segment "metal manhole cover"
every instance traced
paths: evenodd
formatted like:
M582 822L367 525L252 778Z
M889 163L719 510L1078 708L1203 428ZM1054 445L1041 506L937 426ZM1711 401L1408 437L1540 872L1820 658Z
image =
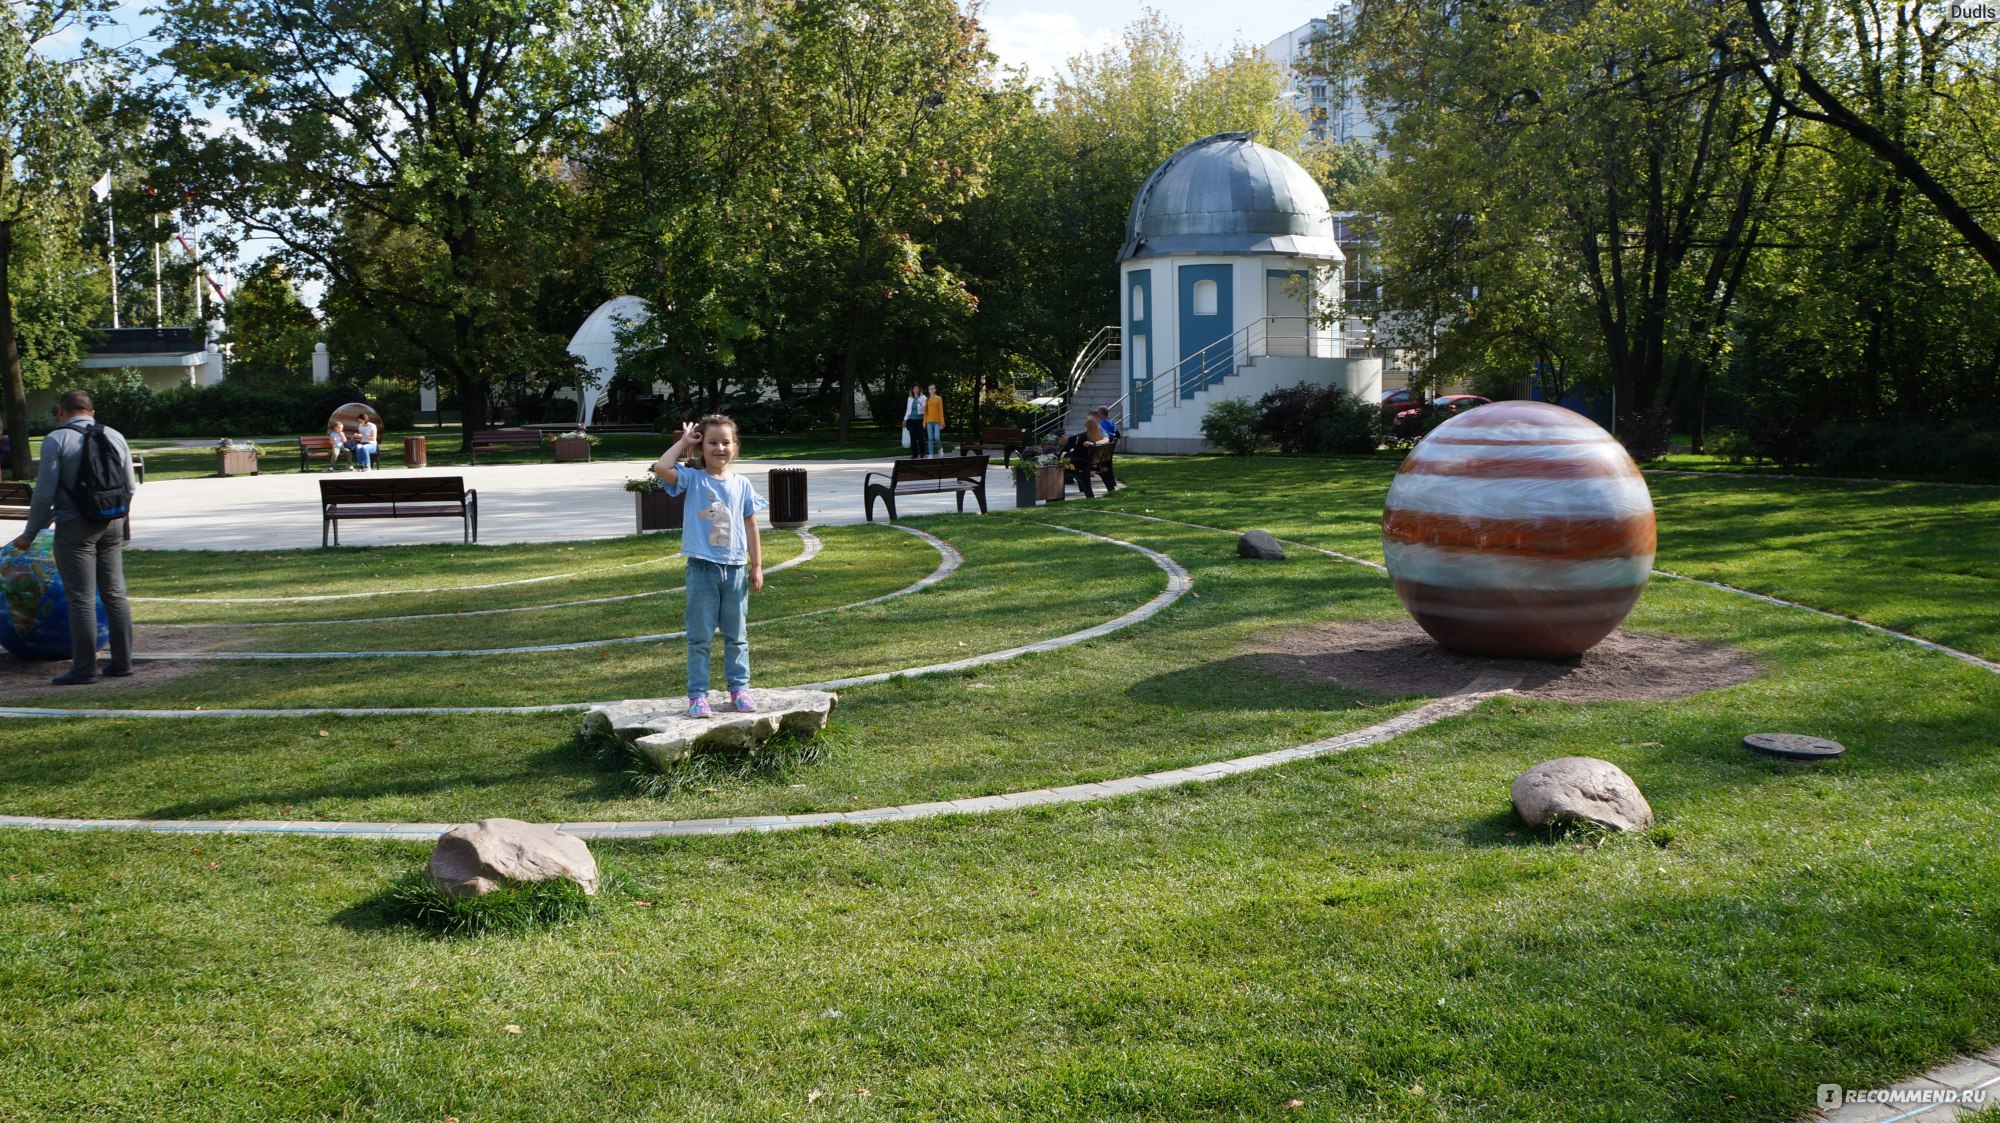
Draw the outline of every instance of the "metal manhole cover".
M1803 760L1818 760L1836 757L1845 752L1845 746L1838 742L1808 735L1785 733L1756 733L1744 737L1744 744L1753 750L1788 759Z

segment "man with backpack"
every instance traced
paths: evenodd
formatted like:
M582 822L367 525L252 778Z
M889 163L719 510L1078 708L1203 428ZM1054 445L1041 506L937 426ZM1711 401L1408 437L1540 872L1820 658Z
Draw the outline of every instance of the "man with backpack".
M54 558L65 588L72 646L71 670L51 680L56 686L95 683L101 674L97 663L95 602L101 593L109 625L110 658L101 673L113 678L132 675L132 626L121 565L125 522L134 490L129 447L122 435L96 421L93 401L86 391L73 390L63 395L57 406L57 427L44 438L25 532L12 542L17 551L30 548L39 532L53 522L55 527Z

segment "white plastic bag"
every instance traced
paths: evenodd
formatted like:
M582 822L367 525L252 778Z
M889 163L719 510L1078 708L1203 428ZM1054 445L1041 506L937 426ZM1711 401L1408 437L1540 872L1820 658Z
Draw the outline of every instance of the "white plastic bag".
M911 447L911 437L909 428L905 425L901 430L901 444L903 448L907 449Z

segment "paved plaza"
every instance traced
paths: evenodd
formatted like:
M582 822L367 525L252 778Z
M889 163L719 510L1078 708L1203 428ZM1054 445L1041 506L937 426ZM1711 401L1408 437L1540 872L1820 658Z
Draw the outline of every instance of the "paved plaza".
M316 471L245 477L158 480L141 485L133 506L133 549L249 550L318 547L321 535L318 483L324 479L367 479L357 473ZM489 544L608 538L635 533L635 502L621 484L648 471L648 459L559 464L539 463L380 470L380 478L460 476L478 494L479 542ZM866 472L889 472L892 460L760 462L750 458L733 466L767 499L770 468L805 468L808 472L808 517L814 526L863 522L862 486ZM343 546L460 542L463 528L458 518L347 520L339 530ZM952 495L900 496L899 511L905 517L956 511ZM989 509L1013 507L1012 476L995 460L986 478ZM886 517L878 502L876 520ZM967 511L977 510L968 496Z

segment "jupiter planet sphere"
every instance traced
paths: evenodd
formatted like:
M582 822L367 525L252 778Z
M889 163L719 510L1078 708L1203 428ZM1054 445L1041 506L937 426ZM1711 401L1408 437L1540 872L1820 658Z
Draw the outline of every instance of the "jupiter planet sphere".
M1645 481L1627 451L1597 424L1568 409L1540 402L1503 401L1477 407L1440 424L1408 454L1389 490L1382 521L1386 564L1402 603L1418 624L1443 646L1466 654L1518 658L1558 659L1581 655L1620 625L1643 591L1656 550L1655 514Z

